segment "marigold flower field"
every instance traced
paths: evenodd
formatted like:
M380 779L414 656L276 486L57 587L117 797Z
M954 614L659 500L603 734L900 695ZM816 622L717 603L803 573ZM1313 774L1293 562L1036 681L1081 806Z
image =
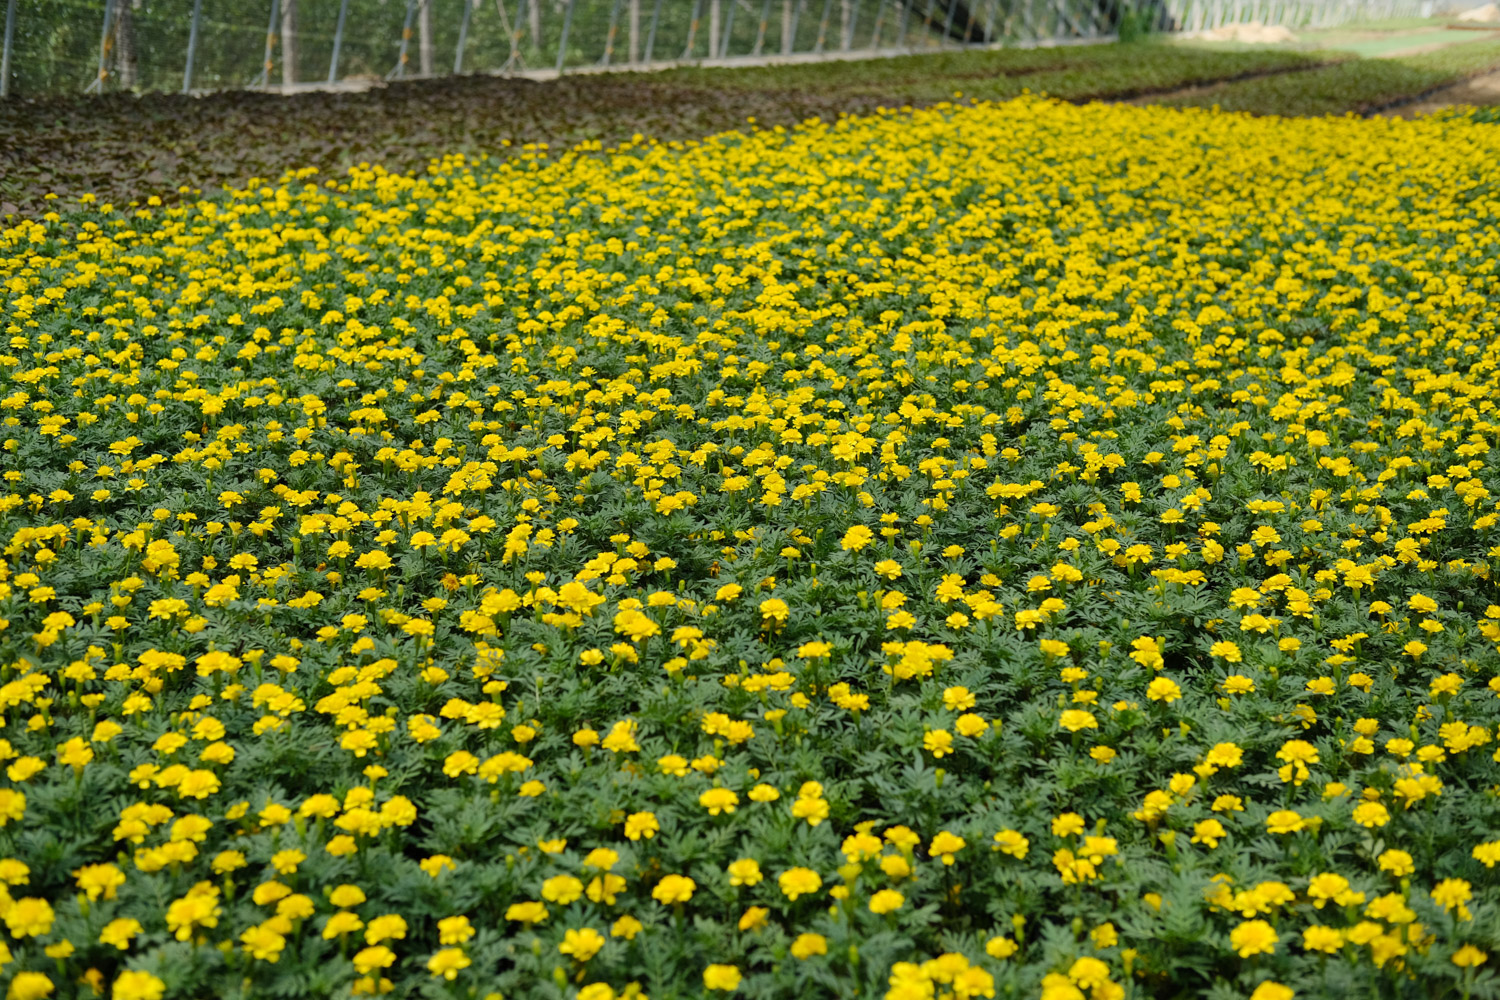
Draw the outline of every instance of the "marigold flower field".
M0 231L5 494L0 499L1 911L7 997L255 997L1044 997L1495 997L1500 925L1500 619L1497 473L1490 463L1500 392L1500 129L1466 120L1298 120L1020 99L721 134L705 141L524 153L501 164L450 157L411 177L364 165L338 177L306 171L213 198L133 207L74 201Z

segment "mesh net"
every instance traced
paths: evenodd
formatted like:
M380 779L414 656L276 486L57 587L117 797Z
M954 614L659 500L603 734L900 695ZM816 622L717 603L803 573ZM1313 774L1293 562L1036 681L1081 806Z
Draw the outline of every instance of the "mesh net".
M356 86L372 80L466 72L496 73L788 55L856 53L880 48L922 51L986 42L1021 42L1096 37L1113 31L1126 7L1150 4L1158 27L1199 28L1229 21L1257 19L1295 25L1417 13L1418 0L372 0L0 0L16 7L8 84L11 95L130 90L203 90L255 86Z

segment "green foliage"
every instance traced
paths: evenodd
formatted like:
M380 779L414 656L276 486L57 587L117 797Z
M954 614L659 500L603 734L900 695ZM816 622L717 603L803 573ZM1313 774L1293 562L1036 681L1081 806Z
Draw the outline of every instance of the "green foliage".
M1477 74L1500 68L1500 42L1476 41L1414 56L1397 58L1353 60L1296 74L1266 77L1217 85L1197 93L1165 97L1159 102L1165 105L1211 107L1254 114L1315 115L1366 113L1398 105Z

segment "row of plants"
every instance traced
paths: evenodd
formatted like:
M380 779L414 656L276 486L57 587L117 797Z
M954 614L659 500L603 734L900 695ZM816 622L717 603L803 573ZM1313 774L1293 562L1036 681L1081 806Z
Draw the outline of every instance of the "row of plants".
M1286 115L1337 115L1351 113L1366 114L1405 104L1423 96L1481 74L1500 70L1500 42L1485 39L1409 56L1345 61L1289 76L1270 76L1216 85L1195 93L1166 96L1159 103L1172 106L1216 107L1225 111Z
M71 202L84 192L121 205L155 196L168 200L312 165L334 175L365 161L402 171L423 169L431 158L454 152L501 160L528 144L548 143L557 153L588 140L616 144L641 133L663 140L689 141L754 120L766 127L950 98L955 90L991 98L1046 92L1073 99L1120 97L1319 63L1313 56L1273 52L1220 52L1182 47L1146 45L973 52L859 62L735 70L699 70L579 77L546 83L478 76L400 83L360 93L313 93L290 97L234 90L200 97L161 94L7 101L0 104L0 217L44 213L49 194Z

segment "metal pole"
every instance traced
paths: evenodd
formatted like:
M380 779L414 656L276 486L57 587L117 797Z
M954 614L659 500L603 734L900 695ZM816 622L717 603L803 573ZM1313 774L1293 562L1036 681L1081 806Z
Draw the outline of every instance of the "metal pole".
M686 46L681 59L685 62L690 56L693 48L700 19L702 0L695 0L691 16Z
M975 25L978 19L979 7L972 5L969 8L969 15L968 20L965 25L963 38L960 40L961 44L971 44ZM973 1L977 4L977 0Z
M793 8L790 31L788 36L790 41L783 54L789 54L795 51L797 34L801 13L806 0L797 0Z
M610 66L618 25L618 18L623 0L614 0L612 7L604 51L601 64L606 67Z
M832 0L825 0L824 6L813 51L820 54L823 50L825 38L831 11Z
M467 35L473 7L472 0L463 0L464 7L457 41L453 71L455 75L462 73L462 67Z
M7 10L4 33L3 50L0 54L0 99L9 95L10 66L12 55L14 34L17 6L17 0L9 0Z
M109 34L116 0L105 0L105 13L101 35L100 52L96 77L88 86L84 92L103 92L103 84L106 74L106 62L108 50Z
M570 31L576 0L568 0L559 45L559 49L556 67L556 71L559 77L563 74L566 55L568 38Z
M987 9L983 24L982 43L987 44L992 44L994 40L995 26L999 16L999 7L1001 0L992 0Z
M862 0L853 0L849 15L848 23L841 39L841 49L846 52L851 48L856 33L859 13Z
M761 12L756 40L752 49L752 54L757 55L761 54L768 25L771 0L764 0Z
M261 74L259 82L259 86L269 86L269 76L273 63L273 50L276 28L279 17L279 0L272 0L269 19Z
M194 0L191 18L189 36L185 64L182 93L186 94L190 91L193 73L195 52L199 34L201 10L201 0ZM12 11L14 8L14 0L12 0Z
M947 45L951 38L951 31L956 11L957 4L956 0L948 0L948 7L941 40L941 44Z
M877 10L876 19L872 31L870 46L870 51L878 50L879 40L882 29L886 5L886 0L877 0Z
M647 41L643 57L643 62L650 63L652 59L658 24L663 0L656 0L653 11L648 31Z
M737 4L737 0L728 0L728 9L722 29L722 37L719 54L720 59L727 58Z
M398 62L387 78L404 78L408 55L408 49L411 32L411 27L417 0L408 0L398 55Z
M336 82L344 28L347 14L349 0L341 0L337 21L327 81L330 85Z
M511 26L504 7L504 0L496 0L496 5L504 25L508 28L510 47L510 51L506 62L502 68L502 72L507 72L521 63L520 42L525 26L525 0L517 0L517 8L515 24Z
M905 46L907 34L909 17L911 8L910 5L915 0L897 0L901 10L900 24L896 46L900 48Z

